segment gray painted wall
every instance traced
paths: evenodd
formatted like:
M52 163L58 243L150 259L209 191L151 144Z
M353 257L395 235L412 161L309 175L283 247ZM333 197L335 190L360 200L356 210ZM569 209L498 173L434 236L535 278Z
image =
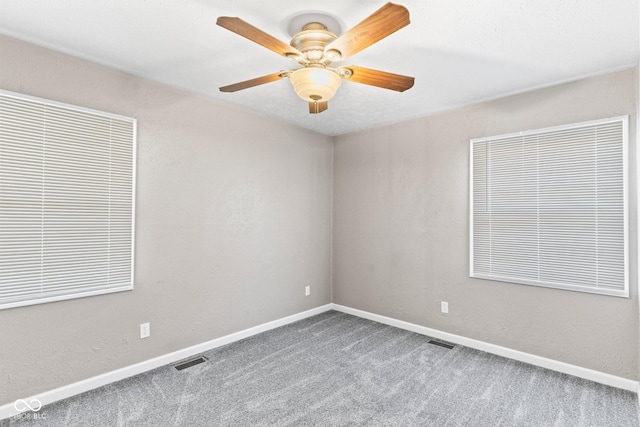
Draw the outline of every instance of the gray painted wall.
M138 118L138 146L135 291L0 311L0 404L71 383L331 302L331 185L332 139L172 88L140 79L102 66L0 36L0 88ZM139 340L139 323L151 321L151 338ZM311 296L304 297L304 285L312 286Z
M640 123L640 66L635 67L635 77L636 85L635 90L636 104L636 123ZM637 350L638 358L638 369L636 378L640 379L640 328L637 329L638 335L638 352ZM640 233L637 227L640 227L640 217L637 215L635 224L637 234ZM636 141L640 141L640 126L636 125ZM635 158L636 164L640 164L640 153L637 149ZM636 208L640 213L640 197L636 202ZM640 263L640 250L636 254L636 260ZM636 183L640 180L640 176L636 175ZM637 300L639 305L640 303L640 295ZM639 307L639 317L640 315L640 306Z
M334 144L334 254L333 299L336 303L631 379L638 379L637 351L638 343L636 204L636 106L637 80L633 69L522 94L367 131L336 137ZM631 298L618 298L469 278L469 139L614 116L630 114L630 261ZM449 315L440 313L440 301L449 301Z

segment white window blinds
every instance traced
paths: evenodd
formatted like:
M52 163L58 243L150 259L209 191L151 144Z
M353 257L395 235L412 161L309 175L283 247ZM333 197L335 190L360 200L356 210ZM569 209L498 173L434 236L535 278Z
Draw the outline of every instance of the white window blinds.
M0 90L0 308L5 308L131 289L133 285L133 205L136 120L6 92Z
M471 225L470 264L472 277L618 296L628 297L627 210L627 171L628 117L608 119L487 138L471 140Z

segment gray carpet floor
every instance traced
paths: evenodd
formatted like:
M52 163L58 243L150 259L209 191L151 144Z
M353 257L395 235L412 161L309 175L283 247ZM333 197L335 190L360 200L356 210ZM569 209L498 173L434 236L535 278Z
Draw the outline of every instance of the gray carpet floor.
M430 344L428 337L334 311L330 311L205 353L209 361L178 372L170 365L43 407L39 412L44 419L3 420L4 425L65 426L392 426L639 426L637 394L459 346L449 349Z

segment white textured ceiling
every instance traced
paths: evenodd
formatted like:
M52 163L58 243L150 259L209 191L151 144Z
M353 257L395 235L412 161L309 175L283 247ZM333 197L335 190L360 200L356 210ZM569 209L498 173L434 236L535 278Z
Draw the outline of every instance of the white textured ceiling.
M287 28L291 18L303 12L323 12L337 17L344 30L349 29L383 5L385 0L348 1L342 0L37 0L0 0L0 33L42 45L201 94L329 135L343 134L433 113L476 102L636 65L639 57L639 0L397 0L410 10L411 24L338 65L349 64L414 76L416 80L413 88L401 93L345 81L326 112L310 116L306 103L297 97L287 79L233 93L220 93L218 87L283 70L297 68L297 64L214 24L218 16L237 16L286 42L290 40Z

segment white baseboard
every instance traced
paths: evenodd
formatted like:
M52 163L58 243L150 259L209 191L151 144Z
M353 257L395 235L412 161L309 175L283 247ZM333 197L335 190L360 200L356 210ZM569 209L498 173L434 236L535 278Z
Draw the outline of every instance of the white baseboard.
M180 361L224 345L331 310L334 310L457 344L571 375L618 388L638 392L638 382L620 377L515 350L473 339L376 314L332 303L266 323L155 358L42 393L23 399L28 402L36 398L44 405L63 399L166 365ZM13 402L0 406L0 420L13 416L19 413L15 408ZM640 403L640 393L638 397Z
M232 343L257 334L282 326L331 310L331 303L322 306L253 327L161 356L90 378L52 390L23 399L27 402L37 399L44 405L82 393L147 371L191 357L224 345ZM19 414L13 402L0 406L0 420Z
M555 360L481 341L399 320L384 316L344 306L332 303L331 309L370 320L396 327L417 333L486 352L574 376L618 388L638 393L639 382L605 373ZM640 393L638 399L640 403Z

